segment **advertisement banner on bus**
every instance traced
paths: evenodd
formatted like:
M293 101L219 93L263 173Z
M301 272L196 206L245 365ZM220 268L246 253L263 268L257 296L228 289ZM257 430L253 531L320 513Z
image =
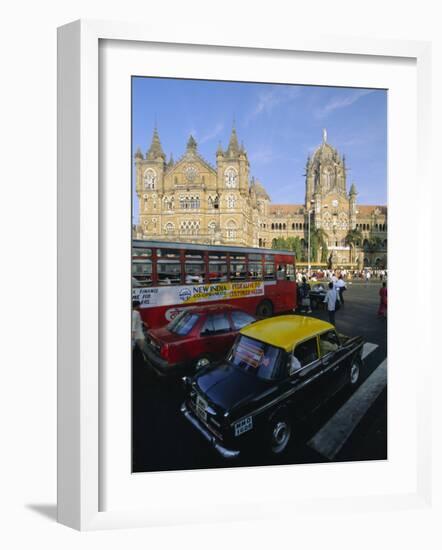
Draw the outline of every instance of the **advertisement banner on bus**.
M202 284L179 286L168 286L152 288L133 288L132 293L132 297L140 302L142 308L146 308L176 304L185 304L187 305L210 301L225 300L260 296L264 295L264 282L260 280L258 281L226 282L211 284Z

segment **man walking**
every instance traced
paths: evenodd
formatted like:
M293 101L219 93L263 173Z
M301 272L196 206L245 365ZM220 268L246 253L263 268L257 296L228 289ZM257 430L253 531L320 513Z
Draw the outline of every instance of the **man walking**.
M343 278L342 274L340 274L338 279L335 285L335 287L339 294L339 297L341 305L344 306L344 298L343 294L346 289L346 284Z
M339 305L339 296L338 292L334 287L333 282L329 282L329 288L324 299L324 303L326 303L329 317L329 322L335 326L335 312Z

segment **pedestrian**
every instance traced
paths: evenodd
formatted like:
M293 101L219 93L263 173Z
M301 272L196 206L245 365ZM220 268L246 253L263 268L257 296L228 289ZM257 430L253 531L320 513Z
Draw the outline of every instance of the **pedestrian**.
M312 313L311 307L310 292L311 288L307 281L305 275L302 278L302 283L299 288L299 293L301 306L300 310L303 312Z
M336 289L339 293L340 304L344 307L344 297L343 295L346 290L346 284L343 278L342 274L340 274L335 286Z
M329 288L324 299L324 303L327 303L327 307L329 318L329 322L334 325L335 323L335 311L339 309L339 295L337 291L334 287L333 282L329 282Z
M386 283L385 280L382 284L382 286L379 291L380 301L379 307L378 310L378 316L384 318L388 317L387 316L387 290Z
M365 273L365 278L366 286L368 285L370 280L371 274L369 270L368 269Z
M140 313L140 302L137 300L133 300L132 305L132 349L135 350L137 346L141 352L144 348L145 342L145 337L143 329L143 322Z

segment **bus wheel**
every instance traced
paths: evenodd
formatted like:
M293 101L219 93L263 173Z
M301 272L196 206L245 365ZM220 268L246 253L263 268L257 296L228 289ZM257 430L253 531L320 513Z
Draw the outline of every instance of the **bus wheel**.
M267 300L262 300L259 304L256 310L256 315L259 317L270 317L273 313L273 305L271 301Z

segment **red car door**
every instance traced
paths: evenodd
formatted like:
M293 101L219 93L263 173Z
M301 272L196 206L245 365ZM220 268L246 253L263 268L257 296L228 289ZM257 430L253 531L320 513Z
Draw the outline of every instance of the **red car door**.
M236 336L236 331L233 331L228 315L225 313L216 313L208 315L207 319L202 328L201 337L202 348L207 355L211 357L212 360L221 359L226 356Z

